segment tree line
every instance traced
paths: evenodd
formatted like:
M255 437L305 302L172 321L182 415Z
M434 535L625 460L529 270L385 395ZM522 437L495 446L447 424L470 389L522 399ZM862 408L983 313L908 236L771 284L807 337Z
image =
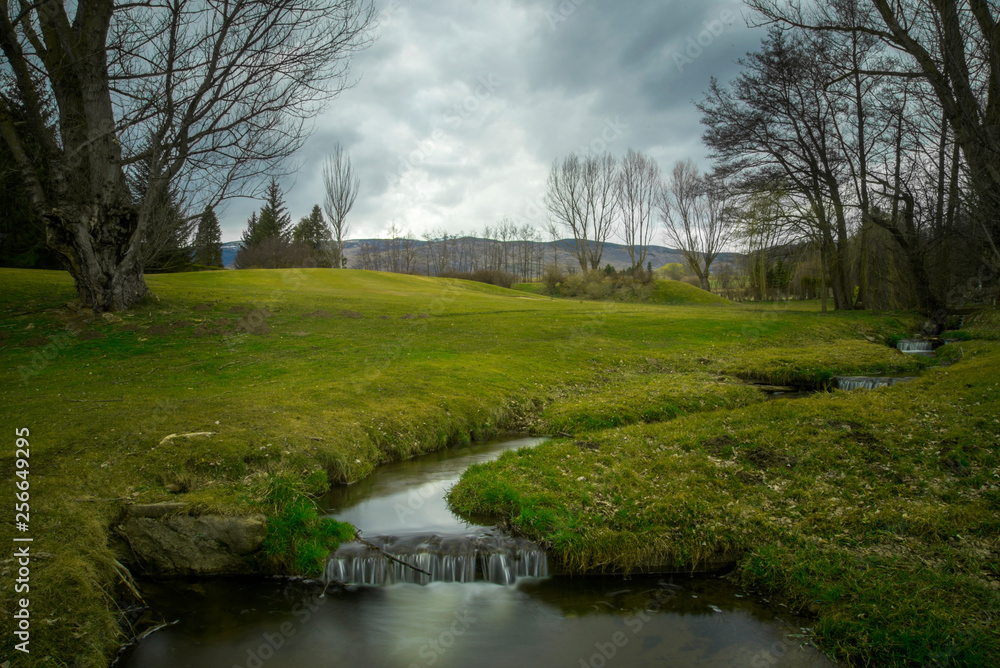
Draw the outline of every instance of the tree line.
M252 214L243 233L235 262L236 269L257 268L309 267L345 268L344 243L350 231L347 217L355 202L360 186L360 181L347 154L338 143L323 164L326 219L319 205L313 205L311 213L292 226L278 181L273 175L264 195L264 204L260 211Z
M796 279L840 309L912 306L936 312L956 301L995 294L1000 258L1000 7L982 0L835 0L821 4L794 0L748 0L756 22L769 28L760 48L741 61L742 70L733 82L712 81L699 107L714 167L704 175L686 161L664 174L650 157L629 149L625 156L571 154L553 163L545 192L549 236L568 229L580 271L599 270L608 238L623 239L638 270L655 233L662 229L706 290L741 281L762 296ZM373 41L374 7L371 2L291 0L278 6L268 0L221 4L197 0L180 5L27 3L0 13L0 139L0 191L13 205L5 212L3 262L60 262L73 275L81 302L98 310L125 309L148 295L143 271L175 266L193 235L198 263L214 264L213 208L231 197L248 195L305 142L309 118L348 85L350 56ZM329 266L342 267L346 223L358 181L338 147L323 169L328 199L294 228L272 192L245 234L244 266L276 266L329 251ZM402 270L489 267L537 276L541 261L528 236L503 226L496 239L474 242L439 234L425 241L429 252L417 259L406 237L365 248L361 264ZM712 269L719 252L727 247L747 251L743 268Z
M349 66L352 54L372 43L376 11L370 0L250 0L234 3L194 0L181 3L44 2L3 5L0 17L0 136L12 159L34 218L44 226L46 244L74 278L80 301L98 311L127 309L147 296L142 245L165 193L175 187L196 212L253 191L263 175L274 173L309 137L309 120L350 83ZM128 182L141 163L147 175L139 193Z
M735 235L759 261L758 273L773 264L784 248L810 249L821 266L822 295L831 294L836 309L918 306L931 314L995 285L1000 259L996 245L1000 214L1000 61L1000 12L995 5L973 0L843 0L817 4L780 0L749 0L760 22L769 26L760 48L740 61L743 70L729 85L713 80L699 107L717 172L728 182L735 202Z

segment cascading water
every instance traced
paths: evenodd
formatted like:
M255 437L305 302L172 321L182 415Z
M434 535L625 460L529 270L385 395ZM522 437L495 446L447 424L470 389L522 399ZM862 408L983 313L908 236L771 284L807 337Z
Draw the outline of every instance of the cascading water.
M519 578L529 577L536 578L549 576L548 557L540 546L525 540L500 536L462 537L443 538L431 535L402 538L390 537L375 537L367 540L373 547L357 542L344 544L329 558L325 573L325 581L347 584L380 586L401 583L426 584L432 582L487 582L504 585L512 584Z
M363 481L333 489L325 502L332 515L362 528L364 541L342 545L327 561L327 579L369 586L319 588L301 581L227 579L188 583L147 583L142 590L168 620L180 620L139 641L119 663L122 668L216 668L226 666L281 668L397 668L401 666L609 666L628 668L661 665L709 668L773 664L778 651L782 668L832 668L824 656L787 638L800 638L810 620L793 617L724 579L649 576L568 578L552 577L545 551L526 540L505 536L488 526L465 522L451 514L443 496L468 465L496 457L504 450L535 445L542 439L518 439L453 449L382 467ZM431 573L425 576L394 559Z
M834 387L841 390L872 389L883 387L892 386L899 383L912 380L916 377L876 377L852 376L850 377L834 377Z
M343 544L329 556L324 576L326 581L354 585L385 586L400 583L424 584L442 582L512 584L521 578L543 578L549 575L548 557L542 547L524 539L505 536L486 526L473 525L452 514L445 499L447 492L469 464L499 456L500 448L478 452L470 448L466 457L437 461L434 455L384 468L360 483L331 490L326 502L334 517L353 524L365 532L364 541ZM539 437L507 440L505 449L535 446L544 440Z
M906 353L929 354L933 353L935 348L932 341L924 339L904 339L897 342L897 349L901 352Z

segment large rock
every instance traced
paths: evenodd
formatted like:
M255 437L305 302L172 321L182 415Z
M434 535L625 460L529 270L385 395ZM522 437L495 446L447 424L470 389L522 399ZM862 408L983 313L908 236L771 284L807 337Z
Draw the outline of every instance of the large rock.
M122 539L119 549L122 560L145 573L163 575L207 575L248 573L253 571L252 556L261 549L266 532L266 518L262 515L236 517L213 515L194 516L177 513L181 504L154 504L135 507L115 529L115 533Z

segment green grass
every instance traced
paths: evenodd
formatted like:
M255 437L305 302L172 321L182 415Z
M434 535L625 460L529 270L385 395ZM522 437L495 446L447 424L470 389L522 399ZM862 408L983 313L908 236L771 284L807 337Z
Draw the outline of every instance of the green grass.
M857 369L853 356L863 352L866 368L911 361L883 344L888 336L912 333L918 320L910 315L822 314L701 303L707 293L683 284L675 306L550 299L478 283L360 271L298 270L201 272L147 277L155 296L129 312L101 317L67 308L75 293L70 278L63 272L0 270L0 390L5 426L31 428L31 533L39 559L32 564L32 666L104 666L123 636L117 631L123 580L106 537L129 503L181 500L190 513L268 514L270 534L263 570L314 572L324 549L347 534L348 529L316 522L304 498L322 474L334 482L359 480L380 464L473 439L486 439L514 425L584 435L601 449L616 435L680 424L698 434L730 416L779 410L737 380L754 362L803 351L791 366L808 365L830 373ZM628 489L586 487L547 470L549 504L525 504L523 520L576 541L571 526L592 527L586 541L595 554L632 554L647 548L626 541L631 534L588 523L559 501L563 493L613 502ZM710 463L700 462L705 488L680 493L677 509L689 495L705 507L726 496L716 488ZM513 475L491 494L503 504L521 503L523 481ZM0 470L11 480L15 458L8 448L0 458ZM11 619L6 616L0 627L8 654ZM641 481L649 467L637 464L629 475ZM12 590L4 586L0 601L10 611ZM208 436L164 439L171 434L212 433ZM571 440L550 447L581 451ZM950 354L966 357L975 341ZM11 540L12 527L5 524L0 539ZM11 666L28 665L22 656L13 656ZM298 496L282 497L281 489L298 490ZM842 345L851 347L849 356L837 357ZM683 525L695 537L702 528Z
M544 284L540 282L527 282L523 283L517 283L511 286L511 289L537 295L544 295Z
M689 305L694 304L722 306L733 304L728 300L701 289L679 281L669 280L657 280L649 299L650 303L670 305Z
M796 608L818 615L816 642L843 661L868 665L996 665L1000 659L1000 453L1000 385L996 381L1000 350L994 343L964 342L961 360L949 368L932 370L916 382L875 391L838 392L801 399L772 401L682 417L672 421L577 433L529 450L507 453L494 463L472 466L449 496L458 511L502 518L511 529L549 543L563 568L570 571L628 571L654 565L683 570L727 560L738 565L737 576L746 585L778 594Z

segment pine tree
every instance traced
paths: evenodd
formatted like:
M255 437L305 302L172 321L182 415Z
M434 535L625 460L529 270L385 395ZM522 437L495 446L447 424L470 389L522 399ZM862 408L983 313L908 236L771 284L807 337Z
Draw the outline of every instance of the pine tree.
M242 233L241 242L241 248L248 249L256 245L260 239L258 231L259 223L257 213L253 212L248 222L246 230Z
M311 266L324 267L331 267L333 262L333 241L331 231L325 221L320 207L316 204L308 216L302 218L292 231L292 238L296 247L308 249L308 259L300 259L300 261L310 262Z
M332 234L324 219L321 209L318 205L314 205L310 215L301 219L292 232L293 240L297 243L304 243L314 250L328 250L332 242Z
M195 241L195 263L203 266L222 267L221 227L213 209L210 205L205 210L200 218Z
M147 157L134 165L129 176L129 186L137 203L146 196L147 188L158 187L144 233L140 249L144 270L151 273L184 271L190 269L191 259L189 244L195 224L185 213L182 195L174 182L158 183L160 179L154 176L152 157Z
M283 240L288 240L290 233L291 218L286 209L280 187L273 176L267 189L265 203L261 210L256 231L258 236L255 240L256 242L272 238L279 238Z

